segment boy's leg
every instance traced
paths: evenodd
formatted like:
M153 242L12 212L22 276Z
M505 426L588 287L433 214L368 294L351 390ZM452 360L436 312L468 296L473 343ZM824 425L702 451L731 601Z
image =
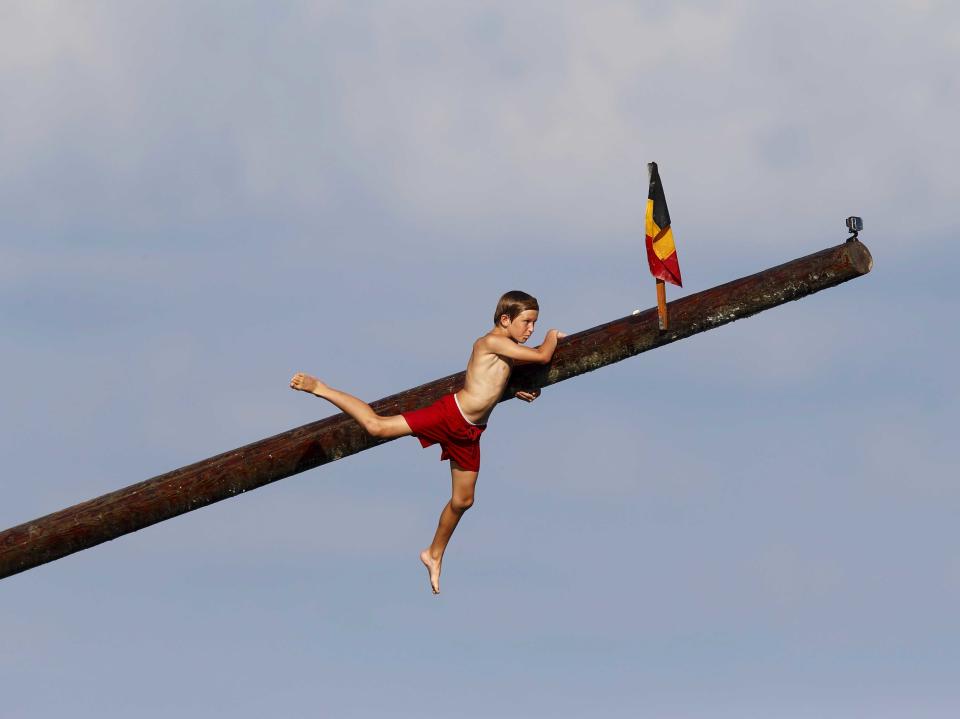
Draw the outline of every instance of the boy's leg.
M428 570L432 589L435 594L439 593L439 580L443 555L453 533L464 512L472 506L478 472L465 470L451 459L450 463L452 486L452 497L442 511L437 529L431 546L421 552L421 559Z
M394 438L412 434L412 431L402 415L386 416L377 415L369 405L358 398L346 393L332 388L314 377L298 372L291 380L290 385L292 389L308 392L327 400L352 417L372 436L380 438Z

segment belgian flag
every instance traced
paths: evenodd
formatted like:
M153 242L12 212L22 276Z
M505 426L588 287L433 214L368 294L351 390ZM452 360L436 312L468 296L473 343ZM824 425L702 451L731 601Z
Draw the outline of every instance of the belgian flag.
M646 245L650 272L656 278L682 287L681 277L673 235L670 225L670 218L656 162L648 163L649 183L648 201L646 208Z

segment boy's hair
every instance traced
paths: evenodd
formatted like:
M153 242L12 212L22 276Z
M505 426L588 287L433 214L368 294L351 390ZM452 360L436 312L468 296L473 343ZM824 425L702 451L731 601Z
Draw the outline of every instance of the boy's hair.
M536 298L522 291L514 290L506 293L501 297L497 305L494 317L494 325L499 326L501 316L507 315L511 321L524 311L529 310L535 310L539 312L539 306Z

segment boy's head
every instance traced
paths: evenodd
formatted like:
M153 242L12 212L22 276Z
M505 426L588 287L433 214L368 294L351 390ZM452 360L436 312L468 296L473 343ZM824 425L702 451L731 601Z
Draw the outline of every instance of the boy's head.
M494 326L509 329L512 323L525 312L524 318L528 319L529 330L522 333L524 337L518 340L525 341L527 336L532 332L533 324L536 320L539 310L539 306L536 298L524 292L518 290L514 290L504 294L500 299L495 310Z

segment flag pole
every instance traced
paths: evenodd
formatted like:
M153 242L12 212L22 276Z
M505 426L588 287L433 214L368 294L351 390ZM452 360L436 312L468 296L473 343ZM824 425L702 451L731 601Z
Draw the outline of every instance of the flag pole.
M668 329L669 323L666 303L665 288L665 284L664 280L657 278L656 281L657 301L659 324L659 328L662 332Z

